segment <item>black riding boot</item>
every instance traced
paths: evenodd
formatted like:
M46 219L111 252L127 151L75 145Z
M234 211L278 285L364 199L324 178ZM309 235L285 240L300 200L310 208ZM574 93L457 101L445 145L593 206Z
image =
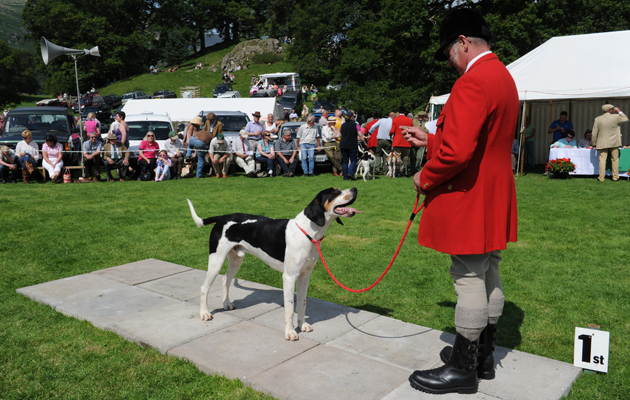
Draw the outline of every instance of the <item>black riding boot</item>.
M476 362L479 345L479 340L471 341L465 338L458 333L456 336L452 351L447 363L443 366L436 369L423 371L415 371L409 378L410 384L414 389L429 393L436 394L456 393L465 394L473 394L477 392L478 388L478 382L476 369L477 365Z
M479 341L479 348L477 374L478 378L486 380L491 380L495 378L494 358L493 354L495 347L496 335L497 331L496 324L488 324L481 333ZM443 362L447 364L452 350L452 346L445 346L440 353L440 357Z

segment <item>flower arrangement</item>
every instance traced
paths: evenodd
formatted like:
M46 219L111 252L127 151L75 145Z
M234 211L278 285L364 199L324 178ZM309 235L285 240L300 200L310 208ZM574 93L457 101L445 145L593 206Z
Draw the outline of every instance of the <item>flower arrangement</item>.
M569 173L575 171L575 163L571 162L570 158L558 158L550 161L546 165L546 170L551 173L561 172L565 173Z

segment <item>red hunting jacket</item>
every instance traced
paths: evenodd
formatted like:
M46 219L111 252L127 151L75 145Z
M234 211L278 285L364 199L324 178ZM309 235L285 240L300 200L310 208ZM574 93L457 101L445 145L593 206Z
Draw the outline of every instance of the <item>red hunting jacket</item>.
M420 173L419 180L421 187L428 192L419 227L418 243L444 253L457 255L486 253L491 251L505 249L508 241L517 241L517 210L515 184L511 167L511 151L519 110L519 101L516 86L511 75L495 54L490 53L480 58L457 81L438 119L436 135L429 135L428 155L430 159Z

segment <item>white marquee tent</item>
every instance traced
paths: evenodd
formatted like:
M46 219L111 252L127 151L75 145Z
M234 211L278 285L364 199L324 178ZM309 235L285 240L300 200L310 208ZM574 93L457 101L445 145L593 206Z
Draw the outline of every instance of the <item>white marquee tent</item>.
M582 138L585 130L592 127L594 118L601 114L601 105L611 103L619 107L623 111L630 113L630 53L624 50L630 47L630 30L559 37L554 37L507 66L515 81L521 102L527 104L527 112L537 130L535 155L537 163L545 163L548 152L549 141L547 130L552 121L558 119L560 111L567 111L575 129L578 139ZM433 110L446 103L449 94L431 97L430 103ZM627 123L622 126L623 144L629 143Z

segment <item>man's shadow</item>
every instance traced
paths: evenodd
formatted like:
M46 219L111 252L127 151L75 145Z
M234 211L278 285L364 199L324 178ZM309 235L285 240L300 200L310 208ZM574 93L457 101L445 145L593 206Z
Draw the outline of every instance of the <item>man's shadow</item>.
M520 328L524 320L524 311L512 302L506 301L504 307L502 315L499 319L497 326L497 339L495 345L506 348L505 350L501 349L495 349L494 355L496 364L500 365L502 359L506 357L509 352L509 349L513 349L521 343L522 339ZM437 304L442 307L455 308L456 303L449 301L442 301ZM455 326L447 326L441 330L455 336L456 332ZM442 340L449 343L453 343L454 337L447 335L443 335Z

